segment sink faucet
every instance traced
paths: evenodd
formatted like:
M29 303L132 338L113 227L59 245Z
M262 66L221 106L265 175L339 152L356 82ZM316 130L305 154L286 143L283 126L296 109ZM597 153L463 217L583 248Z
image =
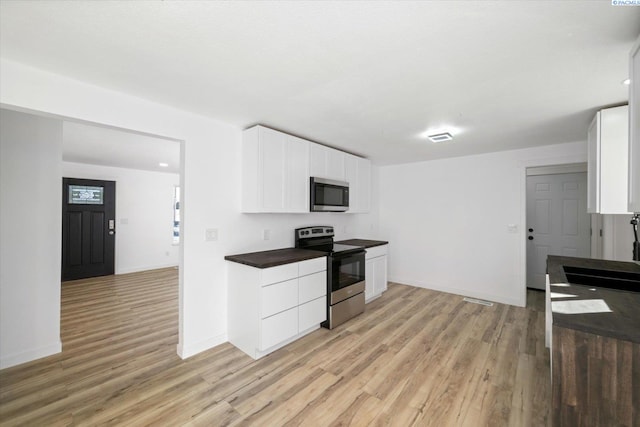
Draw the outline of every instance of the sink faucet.
M636 212L632 217L630 224L632 225L633 229L634 236L633 249L633 261L640 261L640 243L638 237L638 225L640 221L640 212Z

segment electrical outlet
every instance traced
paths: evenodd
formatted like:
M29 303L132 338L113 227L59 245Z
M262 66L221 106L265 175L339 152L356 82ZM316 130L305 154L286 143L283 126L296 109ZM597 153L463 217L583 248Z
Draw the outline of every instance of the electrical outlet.
M218 229L206 229L205 234L205 240L208 241L217 241L218 239Z
M518 228L517 224L508 224L507 229L508 233L516 233L518 232Z
M270 240L271 235L271 231L268 229L264 229L263 232L263 240Z

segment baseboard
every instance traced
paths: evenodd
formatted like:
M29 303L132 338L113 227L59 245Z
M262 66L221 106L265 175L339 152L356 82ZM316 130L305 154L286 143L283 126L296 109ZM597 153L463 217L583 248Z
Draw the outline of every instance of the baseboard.
M228 341L226 333L221 335L204 340L190 345L177 344L177 354L183 359L185 359L216 346L224 343Z
M436 284L423 282L400 277L398 278L389 278L390 282L398 283L447 293L486 300L511 305L521 307L525 305L517 298L510 298L499 295L492 294L465 289L454 288L446 286L440 286Z
M1 357L0 358L0 369L8 368L14 366L33 361L45 357L60 353L62 349L61 341L57 341L56 343L46 346Z
M145 271L160 269L174 267L178 267L178 265L173 262L172 263L162 264L161 265L145 266L123 269L119 269L114 273L118 275L123 274L135 273Z

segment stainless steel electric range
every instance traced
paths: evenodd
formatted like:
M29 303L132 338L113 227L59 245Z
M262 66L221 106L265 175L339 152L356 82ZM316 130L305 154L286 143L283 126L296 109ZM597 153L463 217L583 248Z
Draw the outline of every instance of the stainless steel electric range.
M365 247L339 244L334 243L334 229L330 226L316 226L295 229L295 247L327 252L327 319L321 326L331 329L345 322L363 312L365 304Z

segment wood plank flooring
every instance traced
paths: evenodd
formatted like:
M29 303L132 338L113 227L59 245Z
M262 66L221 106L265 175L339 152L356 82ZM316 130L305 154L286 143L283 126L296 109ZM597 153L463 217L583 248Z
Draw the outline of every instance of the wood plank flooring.
M544 294L529 290L527 309L497 304L490 307L463 302L460 296L395 284L381 297L368 305L364 314L333 330L320 329L256 362L228 343L182 361L176 354L178 322L178 290L176 269L161 270L62 283L61 329L63 353L0 371L0 426L190 425L214 426L233 425L278 426L543 426L548 425L550 405L549 355L544 346Z

